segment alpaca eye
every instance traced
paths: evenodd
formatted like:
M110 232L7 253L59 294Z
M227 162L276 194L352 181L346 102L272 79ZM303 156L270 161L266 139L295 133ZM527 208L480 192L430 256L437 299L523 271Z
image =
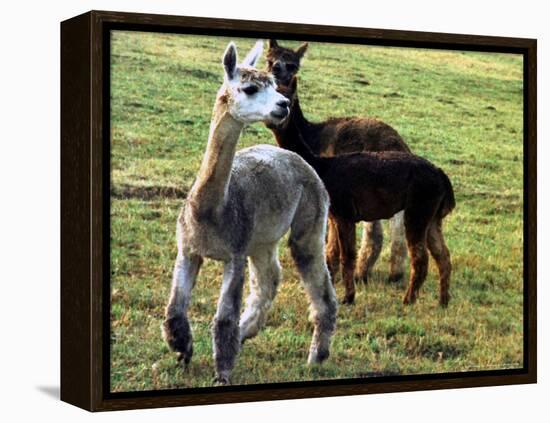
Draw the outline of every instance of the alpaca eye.
M253 85L246 87L241 90L247 95L252 95L258 92L258 87Z
M297 65L296 64L288 63L290 64L286 64L286 70L290 72L292 72L296 70L297 69Z

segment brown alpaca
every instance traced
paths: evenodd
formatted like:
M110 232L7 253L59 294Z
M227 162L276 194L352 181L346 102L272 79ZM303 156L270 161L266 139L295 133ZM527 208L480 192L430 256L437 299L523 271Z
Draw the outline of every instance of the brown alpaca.
M374 118L334 118L318 123L310 123L301 115L303 123L304 140L313 153L320 156L330 157L346 153L369 151L402 151L410 154L410 150L401 137L392 127ZM308 44L304 43L295 50L280 46L276 40L270 40L266 58L268 70L272 72L279 86L287 86L298 71L300 67L301 60L307 49ZM355 275L356 279L366 282L381 252L383 240L383 233L381 221L376 221L365 223ZM396 282L403 278L406 250L402 213L390 220L392 240L389 281ZM339 257L340 253L333 220L329 218L329 225L327 245L327 263L334 279L339 267Z
M296 93L297 81L295 76L286 88L279 87L279 91L291 100L290 116L274 130L279 146L298 153L314 168L325 185L331 201L330 214L335 224L345 287L344 303L353 303L355 294L353 272L356 258L355 243L355 222L387 219L403 209L406 237L411 263L409 286L404 299L405 304L415 303L420 288L427 275L428 267L428 249L437 263L440 277L440 305L444 307L448 305L451 268L450 255L442 233L442 219L454 209L455 203L452 185L444 172L423 158L403 152L351 153L333 157L323 157L315 156L304 141L307 132L299 110L299 103Z

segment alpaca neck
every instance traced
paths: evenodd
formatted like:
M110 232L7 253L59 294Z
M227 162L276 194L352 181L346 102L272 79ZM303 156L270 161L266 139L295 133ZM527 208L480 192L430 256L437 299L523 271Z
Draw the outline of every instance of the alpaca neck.
M298 97L296 97L293 103L291 112L291 116L298 127L301 130L305 129L306 127L310 125L310 123L305 117L301 108L300 102Z
M315 156L307 142L306 135L308 122L305 118L300 107L298 99L296 98L291 108L290 115L287 121L283 127L272 128L279 146L286 149L294 152L301 156L301 157L317 171L319 170L321 160L319 157Z
M311 122L304 116L298 97L296 96L291 112L294 122L301 134L304 142L312 153L316 155L320 155L320 146L319 131L322 126L321 124Z
M188 196L189 202L194 205L195 211L200 215L212 213L216 216L222 210L225 203L230 174L237 143L243 128L244 124L234 119L229 112L227 105L227 97L222 94L217 98L213 113L207 146L196 180Z

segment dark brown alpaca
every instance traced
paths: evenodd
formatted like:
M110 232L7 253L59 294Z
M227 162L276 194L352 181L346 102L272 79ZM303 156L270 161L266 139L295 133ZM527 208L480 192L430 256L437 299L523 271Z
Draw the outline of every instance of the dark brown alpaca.
M300 155L314 168L325 185L331 200L330 213L335 224L345 287L344 303L353 303L355 294L353 275L356 257L355 244L355 222L387 219L403 209L407 244L411 261L409 286L404 299L405 304L415 303L420 288L427 275L428 267L428 249L437 263L440 277L440 306L447 306L449 299L449 285L451 270L450 255L442 233L442 219L454 209L455 203L452 185L444 172L423 158L404 152L371 152L353 153L332 157L321 157L314 155L304 140L307 135L307 126L304 122L296 93L297 81L295 76L288 87L279 87L279 91L291 100L290 114L286 121L273 130L279 145Z
M398 133L390 126L376 119L370 118L334 118L318 123L310 123L301 115L302 126L304 134L304 140L315 155L330 157L346 153L369 151L402 151L410 154L410 150ZM307 49L308 44L304 43L295 50L280 46L276 40L270 40L269 47L266 57L268 70L272 72L279 86L287 86L300 68L301 60ZM366 282L381 251L383 240L383 233L381 221L366 222L360 249L355 278ZM389 281L399 281L403 276L406 251L402 214L391 220L392 234L391 263ZM329 219L329 225L327 247L327 263L334 279L338 270L340 253L333 220Z

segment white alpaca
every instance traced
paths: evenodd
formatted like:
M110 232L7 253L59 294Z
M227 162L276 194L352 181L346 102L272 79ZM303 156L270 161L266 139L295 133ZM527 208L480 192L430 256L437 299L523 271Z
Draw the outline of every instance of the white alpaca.
M217 383L228 384L241 343L246 339L256 335L264 323L281 277L277 251L278 242L290 228L289 245L310 301L310 318L315 326L308 359L308 363L319 363L328 357L331 336L335 328L336 312L336 299L324 258L325 231L329 200L323 184L310 166L296 154L268 145L261 145L235 152L237 142L245 124L260 121L279 124L288 114L289 101L277 92L271 74L253 68L262 51L262 43L258 42L241 65L237 65L236 46L230 42L223 56L225 77L216 99L207 147L199 172L180 213L177 223L178 256L175 264L171 294L163 327L164 337L171 348L178 353L178 358L187 364L192 356L192 336L187 314L192 290L204 256L225 262L221 291L213 326L213 341ZM250 264L250 295L239 323L246 257Z

